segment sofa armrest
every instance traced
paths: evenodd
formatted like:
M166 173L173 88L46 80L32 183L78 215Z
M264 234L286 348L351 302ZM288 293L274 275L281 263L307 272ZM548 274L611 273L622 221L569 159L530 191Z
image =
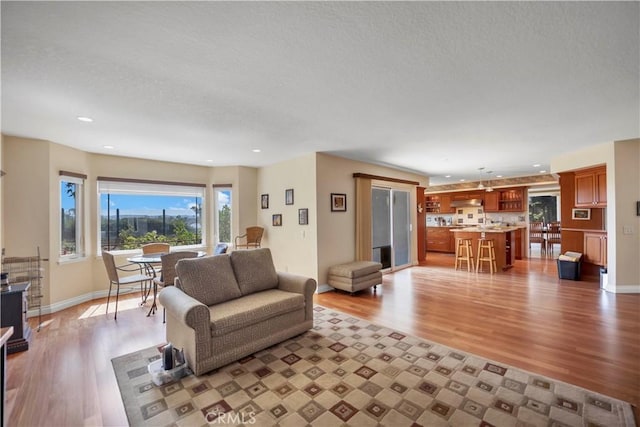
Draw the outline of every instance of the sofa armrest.
M312 278L294 274L282 272L277 272L279 284L278 289L285 291L299 293L304 295L306 310L306 320L313 320L313 295L316 289L317 285L316 281Z
M167 286L160 292L158 297L160 302L165 309L187 326L195 330L200 326L209 326L210 322L210 313L208 307L185 293L181 290L174 286Z

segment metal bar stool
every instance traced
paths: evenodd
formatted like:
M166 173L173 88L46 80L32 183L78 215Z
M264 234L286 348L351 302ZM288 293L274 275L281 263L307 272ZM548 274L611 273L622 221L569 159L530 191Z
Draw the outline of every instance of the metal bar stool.
M486 239L482 238L478 240L478 253L476 265L476 272L480 271L481 262L489 262L490 271L491 275L497 271L495 251L494 243L493 239Z
M474 271L474 260L472 246L472 239L468 238L456 238L456 247L455 270L457 270L459 266L462 270L462 262L466 262L468 271Z

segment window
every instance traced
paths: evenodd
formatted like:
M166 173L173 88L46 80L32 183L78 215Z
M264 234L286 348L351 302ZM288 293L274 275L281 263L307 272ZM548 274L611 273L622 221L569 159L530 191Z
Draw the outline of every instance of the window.
M173 246L203 246L203 232L202 209L205 184L191 184L98 177L98 183L100 224L99 243L101 250L128 250L140 248L144 244L155 242L165 242Z
M216 241L219 243L231 243L231 228L232 220L231 216L232 212L232 191L231 186L226 186L224 187L214 187L214 199L216 216L215 221L215 225Z
M61 260L84 257L85 253L84 246L84 219L83 204L84 180L87 176L68 172L60 171L60 241L59 256Z
M559 198L555 195L543 194L545 195L535 195L529 197L529 219L531 222L538 221L542 221L547 224L551 222L559 220Z

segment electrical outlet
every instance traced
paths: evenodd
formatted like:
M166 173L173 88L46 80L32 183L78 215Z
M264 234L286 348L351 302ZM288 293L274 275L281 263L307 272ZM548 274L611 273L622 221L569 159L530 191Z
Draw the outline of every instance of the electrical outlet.
M623 226L623 234L625 235L629 235L633 234L633 227L631 226Z

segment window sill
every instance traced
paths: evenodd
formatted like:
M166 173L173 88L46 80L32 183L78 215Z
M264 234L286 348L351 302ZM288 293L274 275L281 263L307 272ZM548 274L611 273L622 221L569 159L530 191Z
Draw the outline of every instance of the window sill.
M63 265L76 263L85 261L88 258L85 256L76 256L72 257L58 258L58 265Z

